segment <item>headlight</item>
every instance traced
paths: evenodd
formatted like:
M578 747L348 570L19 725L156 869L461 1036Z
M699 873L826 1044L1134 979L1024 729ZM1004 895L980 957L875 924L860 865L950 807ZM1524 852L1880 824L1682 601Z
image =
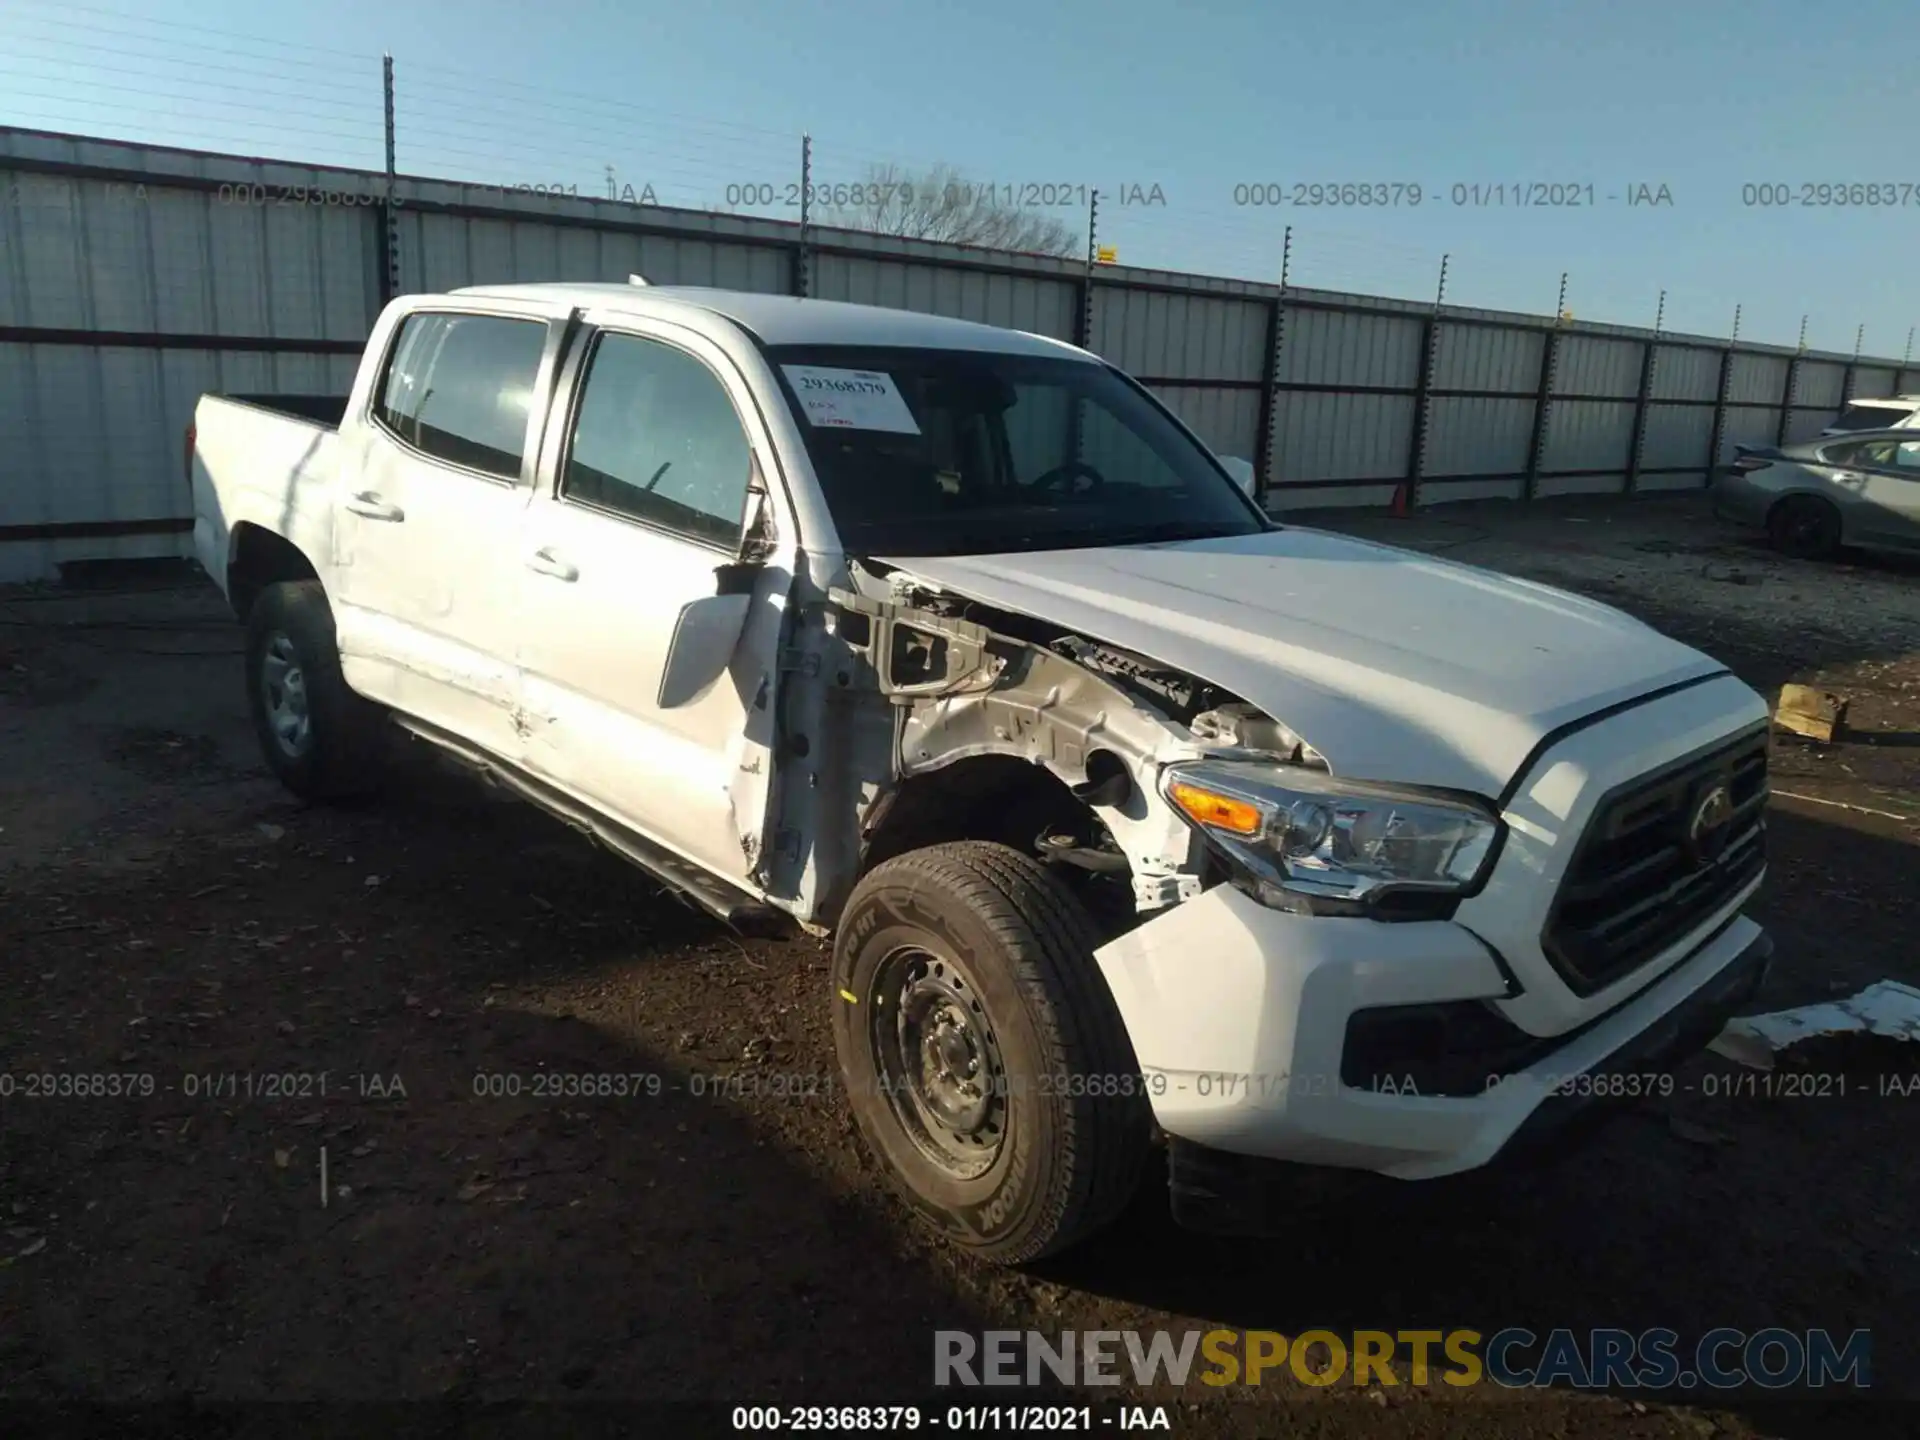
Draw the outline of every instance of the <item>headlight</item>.
M1219 760L1170 765L1162 774L1161 792L1173 807L1246 869L1264 902L1277 908L1315 912L1350 912L1394 894L1424 895L1447 901L1477 884L1492 861L1502 824L1488 809L1466 800L1405 792L1310 770L1260 762Z

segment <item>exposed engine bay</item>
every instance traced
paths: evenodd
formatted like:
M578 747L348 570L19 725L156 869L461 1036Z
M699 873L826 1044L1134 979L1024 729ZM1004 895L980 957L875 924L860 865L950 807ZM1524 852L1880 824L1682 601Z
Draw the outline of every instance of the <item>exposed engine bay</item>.
M875 566L854 569L859 591L835 591L840 636L872 666L874 684L896 707L894 774L899 781L930 779L958 761L992 755L1038 764L1059 780L1074 803L1036 809L1037 827L1023 831L1021 843L1045 863L1081 873L1101 890L1120 883L1141 916L1190 897L1216 878L1190 828L1157 800L1159 768L1171 761L1227 753L1327 769L1320 752L1290 727L1215 684L1146 655L918 583L903 572ZM885 794L864 820L869 834L892 806ZM955 792L950 803L965 806L971 797Z
M1054 653L1106 678L1138 700L1190 730L1194 737L1211 747L1226 746L1325 769L1325 761L1306 740L1282 722L1206 680L1133 651L970 600L920 586L898 572L875 565L875 574L891 579L893 597L928 615L971 622L999 635L1045 646ZM925 636L913 648L924 678L935 647Z

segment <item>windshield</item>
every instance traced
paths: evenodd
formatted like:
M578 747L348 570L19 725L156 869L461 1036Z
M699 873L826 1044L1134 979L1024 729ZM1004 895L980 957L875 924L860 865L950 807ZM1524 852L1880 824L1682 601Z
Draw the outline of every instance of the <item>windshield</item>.
M1830 428L1836 431L1852 431L1894 428L1900 426L1912 412L1909 406L1853 404L1835 420Z
M1204 451L1144 395L1107 367L1074 359L912 348L774 347L768 352L789 395L842 544L849 553L933 556L1099 546L1251 534L1271 527Z

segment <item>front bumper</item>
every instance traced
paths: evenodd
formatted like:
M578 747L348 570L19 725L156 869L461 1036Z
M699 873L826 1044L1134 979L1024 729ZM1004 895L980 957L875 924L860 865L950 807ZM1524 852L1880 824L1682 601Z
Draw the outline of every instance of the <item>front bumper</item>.
M1578 1084L1560 1089L1541 1100L1507 1142L1508 1153L1550 1143L1614 1098L1648 1093L1634 1082L1635 1078L1667 1073L1681 1062L1705 1049L1731 1019L1757 995L1770 968L1774 947L1771 937L1748 922L1757 933L1727 964L1651 1024L1605 1056ZM1619 1084L1607 1083L1618 1075Z
M1357 1088L1342 1081L1342 1050L1353 1013L1371 1008L1510 996L1510 980L1488 947L1462 925L1442 921L1395 924L1283 914L1223 884L1169 911L1095 952L1130 1034L1161 1129L1179 1140L1232 1154L1372 1171L1402 1179L1435 1178L1484 1165L1523 1132L1539 1131L1601 1086L1568 1082L1611 1066L1656 1069L1702 1047L1756 988L1772 945L1758 925L1738 914L1716 921L1702 942L1643 989L1470 1095L1428 1096L1396 1087Z

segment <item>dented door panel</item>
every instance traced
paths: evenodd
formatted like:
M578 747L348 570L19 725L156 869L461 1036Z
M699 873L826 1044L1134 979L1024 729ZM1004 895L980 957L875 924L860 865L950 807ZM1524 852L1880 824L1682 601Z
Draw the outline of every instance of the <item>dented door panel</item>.
M631 829L739 884L752 884L764 845L779 674L779 649L792 573L791 530L777 504L767 508L773 538L743 567L737 515L727 537L713 487L722 481L715 464L737 462L741 502L754 483L772 490L778 476L736 368L713 343L674 327L608 316L606 327L584 332L562 375L558 413L567 420L550 426L541 456L539 494L529 508L518 582L522 705L518 716L527 767L542 779L596 806ZM749 603L727 654L710 656L712 680L690 695L669 695L662 686L679 616L688 607L744 585ZM710 428L721 421L735 427L720 446ZM609 356L598 392L592 366ZM698 412L709 431L697 434L687 416Z

